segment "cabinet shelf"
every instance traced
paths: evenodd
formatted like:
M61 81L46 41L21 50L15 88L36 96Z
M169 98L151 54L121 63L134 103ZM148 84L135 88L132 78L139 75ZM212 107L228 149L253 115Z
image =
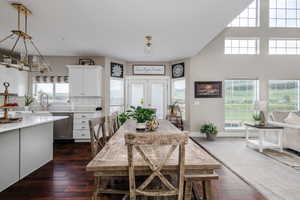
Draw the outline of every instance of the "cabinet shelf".
M9 94L4 93L0 93L0 96L19 96L17 94L13 93L7 93Z

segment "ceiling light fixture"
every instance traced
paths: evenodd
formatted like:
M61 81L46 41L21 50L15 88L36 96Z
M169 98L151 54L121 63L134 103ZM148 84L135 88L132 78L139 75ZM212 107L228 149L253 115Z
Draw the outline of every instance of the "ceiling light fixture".
M151 40L152 40L152 36L146 35L148 36L145 36L146 43L145 44L145 50L144 48L145 54L151 54L152 49L152 45Z
M27 16L33 13L23 5L18 3L12 3L11 6L17 9L17 15L18 19L17 24L17 30L12 30L10 35L6 36L4 39L0 40L0 44L9 39L14 40L12 48L8 51L7 55L3 55L2 58L3 61L0 61L0 65L1 64L9 68L13 68L17 69L21 71L35 72L39 72L43 73L48 71L52 71L50 66L47 62L45 58L40 52L40 51L32 40L32 36L27 33ZM31 56L29 60L28 47L31 47L36 54L36 56ZM25 15L24 16L24 32L21 28L20 22L21 14ZM17 46L20 41L23 41L23 48L19 48L21 52L15 52Z

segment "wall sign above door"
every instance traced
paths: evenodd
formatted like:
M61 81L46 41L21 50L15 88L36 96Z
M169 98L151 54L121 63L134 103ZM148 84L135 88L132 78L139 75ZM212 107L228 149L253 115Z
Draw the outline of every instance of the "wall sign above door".
M163 65L133 65L133 75L165 75L165 66Z

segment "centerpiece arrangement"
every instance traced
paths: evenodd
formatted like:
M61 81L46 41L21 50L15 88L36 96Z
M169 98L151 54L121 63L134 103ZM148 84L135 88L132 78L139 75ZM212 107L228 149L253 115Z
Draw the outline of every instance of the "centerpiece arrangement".
M138 107L130 106L131 109L127 111L129 118L134 119L137 121L136 128L138 130L145 130L146 128L146 122L151 121L154 119L155 111L152 109L148 108L144 108L141 106L136 106Z
M135 106L130 106L130 109L118 115L118 119L122 125L123 124L125 123L127 119L132 119L136 120L136 129L142 131L148 130L149 131L153 131L157 128L159 124L155 116L155 109L147 108L145 108L141 106L133 107Z

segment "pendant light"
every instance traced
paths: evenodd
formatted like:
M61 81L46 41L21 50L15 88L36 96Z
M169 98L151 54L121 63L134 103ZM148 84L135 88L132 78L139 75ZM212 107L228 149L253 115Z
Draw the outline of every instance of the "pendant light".
M152 41L152 36L147 35L146 37L145 35L145 45L144 50L145 54L149 55L150 53L151 55L152 49L152 44L151 39Z
M27 17L33 13L23 5L18 3L13 3L11 4L17 11L17 30L12 30L10 34L0 41L0 44L10 39L13 40L13 45L9 51L2 56L2 62L0 59L0 64L5 66L9 68L13 68L17 69L21 71L35 72L39 72L43 73L48 71L52 71L51 67L48 63L45 58L35 44L32 38L32 36L27 33L28 26L27 25ZM25 15L24 16L24 30L21 29L21 14ZM29 50L33 50L36 55L34 55L29 58ZM16 50L17 45L21 43L22 46L18 53Z

